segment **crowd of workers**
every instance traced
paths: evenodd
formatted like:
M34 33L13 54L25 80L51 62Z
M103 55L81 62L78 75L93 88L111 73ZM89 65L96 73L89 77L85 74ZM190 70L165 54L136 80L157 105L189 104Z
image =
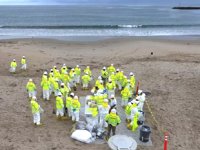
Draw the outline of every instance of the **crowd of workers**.
M116 100L115 92L120 92L121 96L121 108L122 106L126 115L126 121L129 129L135 131L138 127L138 123L139 117L143 116L143 107L145 99L145 93L141 90L136 91L136 86L135 88L136 80L134 75L131 71L128 77L120 70L115 68L113 64L108 67L103 67L98 78L95 80L93 77L92 72L89 66L88 66L82 71L78 64L75 68L69 68L64 64L59 70L55 65L49 72L45 71L42 76L41 79L42 96L45 101L49 101L51 96L55 97L56 104L56 115L58 120L65 120L67 116L74 122L78 122L80 113L81 105L79 101L79 97L76 93L75 95L77 86L81 85L83 90L89 90L91 87L91 95L87 96L86 97L87 112L91 114L89 123L92 127L97 126L102 130L108 129L107 137L110 137L111 131L114 136L115 134L116 126L120 124L121 120L117 112L117 108L119 101ZM35 84L33 80L30 78L26 86L30 100L32 111L34 124L40 126L40 113L44 111L40 106L36 97L37 89ZM15 60L12 60L10 67L10 71L15 73L17 65ZM22 66L21 69L26 69L26 60L24 55L21 62Z

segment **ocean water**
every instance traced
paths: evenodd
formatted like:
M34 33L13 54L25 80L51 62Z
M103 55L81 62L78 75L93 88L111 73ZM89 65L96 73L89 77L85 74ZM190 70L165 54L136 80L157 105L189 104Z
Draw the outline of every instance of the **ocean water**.
M200 35L200 10L174 10L169 7L153 6L137 6L125 5L121 6L103 5L66 5L64 6L0 6L0 38L7 37L72 37L76 36L81 37L87 36L91 37L95 36L100 37L107 36L111 37L132 36L161 36L184 35Z

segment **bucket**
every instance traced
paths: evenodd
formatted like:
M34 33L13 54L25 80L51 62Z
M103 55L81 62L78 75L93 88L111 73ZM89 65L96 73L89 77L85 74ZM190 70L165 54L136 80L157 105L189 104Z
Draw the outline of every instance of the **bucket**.
M140 132L140 140L143 142L148 142L150 137L151 130L149 126L145 125L143 125L142 127L141 125Z

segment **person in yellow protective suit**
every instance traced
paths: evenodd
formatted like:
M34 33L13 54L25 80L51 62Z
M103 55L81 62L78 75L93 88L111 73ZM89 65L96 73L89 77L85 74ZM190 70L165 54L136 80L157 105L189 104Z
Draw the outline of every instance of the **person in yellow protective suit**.
M131 71L130 76L130 83L133 90L134 92L135 88L135 85L136 81L135 76Z
M61 74L65 74L67 71L68 70L66 65L64 63L61 69Z
M115 96L115 91L116 87L114 82L111 81L113 80L108 80L110 81L106 84L106 88L108 93L108 97L110 100L112 94L113 95Z
M113 72L112 72L108 79L108 80L112 80L115 84L116 86L116 74Z
M71 117L72 115L72 102L74 97L74 93L71 93L66 99L66 108L68 116Z
M102 71L101 69L101 76L104 83L104 85L105 85L108 79L108 70L107 72L106 67L103 67Z
M121 92L122 97L121 106L124 106L122 107L127 106L128 102L129 99L131 95L129 94L131 94L128 88L124 88Z
M25 56L23 56L21 60L21 68L22 70L26 70L27 69L27 65Z
M117 105L117 101L114 95L111 95L111 98L109 100L109 104L111 108L115 107Z
M55 80L54 78L53 69L51 69L49 75L50 91L49 89L50 92L50 96L54 90L54 88L53 84Z
M101 93L99 94L94 96L93 99L97 104L98 106L102 106L102 105L104 101L104 99L108 98L107 97L107 94L103 94Z
M138 109L139 111L143 111L143 108L146 97L145 93L141 90L138 90L138 96L135 98L138 99L139 103L138 104Z
M91 77L87 74L83 75L82 78L83 90L87 90L89 85L90 79L91 81Z
M115 72L116 72L116 70L113 64L111 64L107 69L109 75L110 75Z
M120 118L116 113L117 113L116 110L117 109L112 109L110 114L107 114L105 118L105 120L108 124L108 129L107 140L110 136L111 132L112 129L112 135L115 135L116 131L116 126L120 124L121 123L121 119Z
M71 80L70 81L70 87L76 88L76 76L75 69L73 67L70 71L69 75Z
M45 100L49 100L50 94L50 90L49 92L50 88L50 83L47 78L47 77L43 79L41 83L41 86L43 90L43 99Z
M67 86L66 87L64 83L61 83L60 90L61 93L63 97L63 99L66 99L66 96L67 98L70 91Z
M81 106L81 105L78 99L78 96L74 96L74 99L72 101L72 108L71 106L72 110L72 121L77 121L75 122L79 121L79 114Z
M30 80L29 78L28 84L27 82L26 89L27 89L29 98L33 98L31 97L36 96L36 86L31 78Z
M134 116L132 122L130 123L131 129L133 132L137 130L138 126L139 113L137 112Z
M42 81L48 79L48 75L47 71L44 71L43 75L42 76Z
M123 88L125 88L128 82L127 76L123 76L122 82L121 83Z
M60 84L61 80L61 75L59 70L58 69L54 71L54 76L55 80L57 80Z
M14 58L13 60L10 64L10 71L11 73L15 73L16 72L17 64L16 60Z
M56 115L58 119L63 118L64 114L64 105L62 97L62 94L60 93L58 93L58 96L56 98Z
M75 80L77 84L80 84L80 81L81 69L78 64L75 69L75 73L76 75Z
M95 82L95 86L99 87L98 86L102 83L99 82L103 79L102 78L100 75L97 80Z
M134 113L133 109L137 107L136 103L133 103L129 102L125 109L126 118L126 122L129 123L130 123L134 115L133 113Z
M84 69L84 73L90 75L88 76L92 77L92 73L89 66L88 66Z
M62 82L67 86L68 86L69 89L70 86L71 79L68 73L67 71L66 73L61 75Z
M99 114L100 118L99 119L99 123L101 130L105 130L103 129L106 128L108 126L105 120L105 116L108 114L109 114L110 107L108 103L108 99L104 99L104 101L101 107L99 107Z
M123 89L122 88L121 81L122 76L123 78L122 74L118 68L116 71L116 73L115 78L116 76L115 80L116 78L116 83L118 87L119 90Z
M38 126L43 124L40 123L40 112L43 112L43 110L40 106L37 101L37 98L34 96L33 96L30 103L31 103L31 107L33 116L33 123Z

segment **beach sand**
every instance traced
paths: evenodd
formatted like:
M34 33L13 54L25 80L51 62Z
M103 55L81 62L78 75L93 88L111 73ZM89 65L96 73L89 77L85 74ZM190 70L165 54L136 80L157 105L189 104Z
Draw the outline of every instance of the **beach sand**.
M138 150L159 150L163 149L163 144L164 136L161 129L165 130L169 132L169 150L200 150L200 125L200 105L199 101L200 93L200 40L183 40L151 38L123 38L121 39L112 39L93 42L72 42L44 39L30 39L0 40L0 150L62 150L66 149L73 150L79 150L83 149L92 150L105 150L109 149L107 144L98 145L90 144L83 144L75 141L70 138L70 132L72 125L72 121L57 121L55 116L52 112L54 100L52 97L51 102L45 102L40 99L41 94L40 81L43 71L50 68L56 64L60 68L64 62L68 66L76 66L78 63L83 70L88 64L91 67L95 77L97 77L101 68L112 63L118 68L124 71L127 75L132 71L134 72L138 81L140 81L141 89L151 92L151 96L148 97L148 101L159 125L155 124L145 104L145 108L147 123L152 129L151 139L152 137L153 147L139 147ZM26 91L25 86L29 78L33 78L37 85L39 102L45 111L41 120L45 125L41 127L35 127L32 123L32 116ZM17 73L13 75L8 72L11 59L15 58L20 66L19 61L24 54L27 58L28 64L28 71L22 72L18 68ZM77 95L82 96L86 96L89 92L81 91L79 87Z

